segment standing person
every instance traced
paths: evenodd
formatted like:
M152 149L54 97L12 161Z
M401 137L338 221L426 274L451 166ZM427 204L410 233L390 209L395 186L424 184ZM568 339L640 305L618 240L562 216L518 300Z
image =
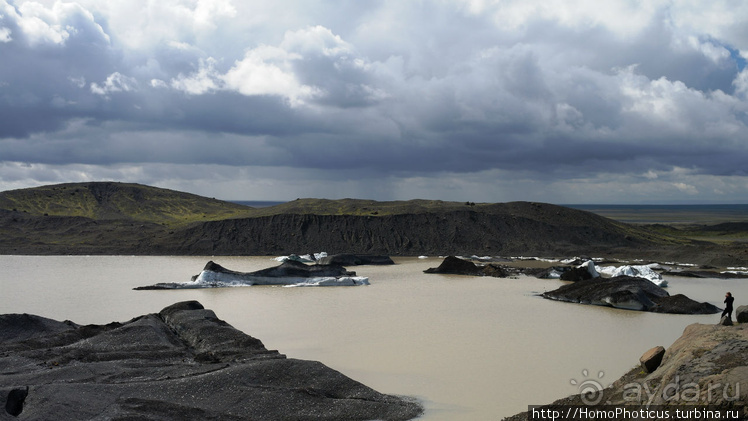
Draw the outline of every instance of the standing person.
M726 297L724 301L726 305L721 317L724 317L726 314L730 320L731 318L731 314L733 310L733 304L734 298L731 293L732 292L727 292L725 296Z

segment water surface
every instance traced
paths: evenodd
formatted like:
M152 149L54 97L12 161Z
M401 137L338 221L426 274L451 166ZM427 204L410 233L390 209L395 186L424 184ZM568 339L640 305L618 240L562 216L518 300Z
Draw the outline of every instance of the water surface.
M716 323L718 315L698 316L654 314L556 302L538 298L536 294L559 287L563 282L531 278L505 279L422 274L423 269L440 264L440 259L399 258L395 266L366 266L350 268L370 278L371 286L295 288L257 286L219 289L154 291L132 291L133 287L162 282L183 282L199 272L210 258L231 270L252 271L278 264L266 257L0 256L0 313L31 313L59 320L68 319L80 324L124 321L183 300L197 300L237 328L262 340L266 346L294 358L317 360L381 392L417 396L428 408L423 420L497 420L527 409L528 404L541 404L579 392L570 382L599 377L606 386L636 364L640 355L655 345L669 346L691 322ZM748 282L739 280L706 280L668 277L670 294L683 293L692 298L720 305L725 292L731 290L736 297L736 307L748 299Z

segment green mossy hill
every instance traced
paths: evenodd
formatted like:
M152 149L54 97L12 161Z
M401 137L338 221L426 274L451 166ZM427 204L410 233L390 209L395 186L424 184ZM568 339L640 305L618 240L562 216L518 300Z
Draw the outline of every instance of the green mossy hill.
M187 224L200 221L242 217L248 216L254 210L249 207L187 193L136 184L109 182L92 182L53 185L0 192L0 210L20 212L34 216L80 217L98 220L128 220L161 224Z
M398 255L442 255L451 254L565 256L583 255L626 256L651 259L658 255L673 261L685 253L707 264L717 255L737 264L748 260L748 250L716 248L709 244L612 220L590 212L551 204L527 202L495 203L450 202L430 200L395 201L300 199L268 208L254 208L186 193L141 185L109 182L55 185L0 192L0 254L43 254L272 255L316 251L339 253Z
M442 213L466 210L472 210L482 212L496 205L492 204L465 202L452 202L437 200L425 200L419 199L404 201L378 201L346 198L337 200L305 198L292 201L271 207L256 210L255 216L264 216L282 214L344 215L361 216L383 216L407 214Z

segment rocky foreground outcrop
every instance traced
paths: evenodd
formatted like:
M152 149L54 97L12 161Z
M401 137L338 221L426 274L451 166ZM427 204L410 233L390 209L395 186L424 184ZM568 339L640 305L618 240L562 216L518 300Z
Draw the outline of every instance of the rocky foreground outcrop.
M564 285L555 290L543 293L543 298L574 303L608 306L622 309L679 314L714 314L722 310L711 304L697 302L681 294L670 296L668 292L648 280L642 278L625 276L610 278L603 278L599 277L580 281Z
M683 335L667 349L659 366L650 373L638 366L606 388L591 389L580 389L580 393L536 409L536 413L542 409L568 414L567 410L583 409L589 414L600 408L606 420L635 419L624 415L624 410L635 411L642 409L656 411L659 416L641 417L637 419L673 419L677 411L697 411L680 419L719 419L742 420L748 419L748 386L748 325L744 324L729 327L716 325L692 324L685 328ZM504 419L514 421L531 419L528 412ZM584 394L585 390L592 392ZM716 417L706 415L721 415Z
M148 314L124 323L81 326L68 321L61 322L26 314L0 314L0 374L0 419L73 420L105 419L110 420L352 420L408 420L421 414L423 408L414 401L380 393L318 362L290 359L275 351L267 350L260 340L247 335L232 327L195 301L176 303L156 314Z

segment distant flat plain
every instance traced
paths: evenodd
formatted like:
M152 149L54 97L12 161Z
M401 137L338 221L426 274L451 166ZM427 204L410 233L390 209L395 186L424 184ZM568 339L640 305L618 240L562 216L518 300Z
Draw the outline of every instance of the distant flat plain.
M640 224L697 225L710 225L728 222L748 222L748 204L697 205L620 205L571 204L563 206L592 212L608 218L627 223Z

